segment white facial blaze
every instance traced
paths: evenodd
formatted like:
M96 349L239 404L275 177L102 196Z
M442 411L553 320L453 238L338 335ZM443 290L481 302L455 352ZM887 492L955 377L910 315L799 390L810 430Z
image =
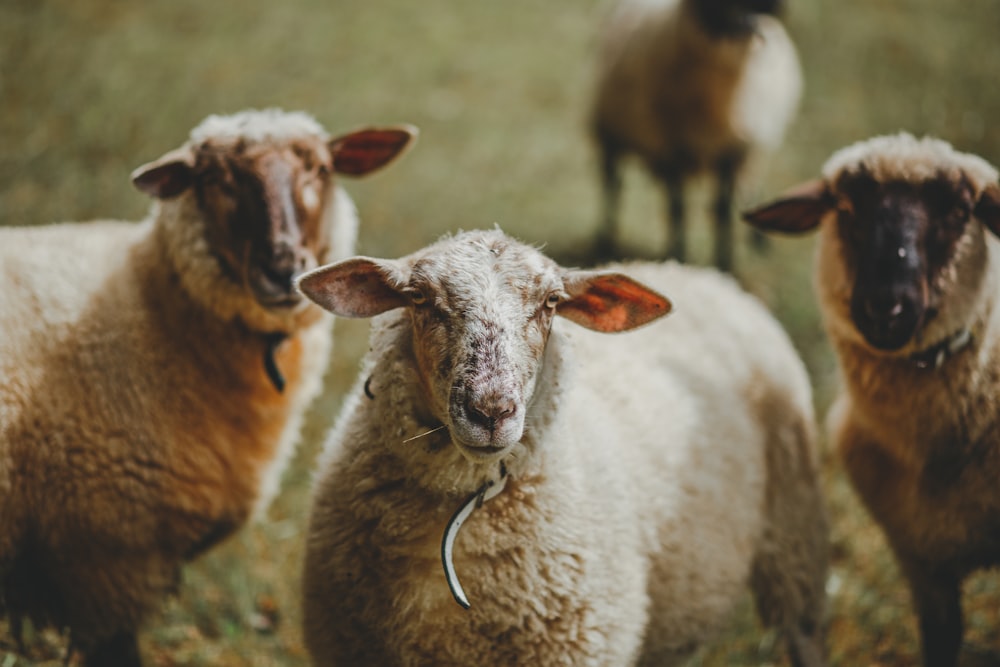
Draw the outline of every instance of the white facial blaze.
M313 214L316 212L320 203L320 198L315 184L310 184L303 187L301 191L301 198L302 204L308 213Z

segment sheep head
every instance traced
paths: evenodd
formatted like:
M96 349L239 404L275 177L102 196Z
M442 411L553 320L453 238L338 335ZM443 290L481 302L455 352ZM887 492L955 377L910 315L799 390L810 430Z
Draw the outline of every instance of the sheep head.
M314 267L327 255L331 216L325 214L333 194L334 173L362 177L397 158L417 133L409 126L364 129L330 139L308 115L271 112L246 112L229 117L210 117L192 133L192 141L133 172L132 181L139 190L163 201L189 193L194 197L205 224L205 240L226 275L237 284L247 286L259 304L266 308L279 309L297 306L301 298L292 286L294 277Z
M369 317L397 308L407 308L412 335L412 357L432 414L449 430L452 441L469 460L486 463L502 458L522 439L528 406L532 401L552 323L557 314L598 332L619 332L639 326L670 312L669 300L619 272L565 270L537 250L513 240L499 232L476 231L445 239L398 261L359 257L322 267L302 276L297 283L304 294L322 307L344 317Z
M793 233L810 231L826 220L820 252L819 289L835 320L850 321L870 347L889 352L921 345L956 326L949 322L940 333L921 335L945 308L952 305L949 316L961 320L962 300L978 293L987 259L984 237L986 230L1000 235L1000 187L995 170L977 157L956 152L944 142L905 135L881 137L846 148L833 156L824 169L824 178L801 186L778 200L743 214L747 221L761 229Z

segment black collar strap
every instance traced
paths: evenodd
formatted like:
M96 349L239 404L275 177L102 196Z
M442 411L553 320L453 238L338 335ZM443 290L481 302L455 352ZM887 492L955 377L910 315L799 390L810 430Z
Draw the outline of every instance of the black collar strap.
M972 331L967 328L963 328L950 336L930 347L910 355L909 359L917 368L937 370L950 358L969 346L973 339Z
M286 383L284 377L277 363L275 355L277 350L283 342L287 339L288 335L281 332L264 334L265 348L263 362L266 373L277 391L282 394Z

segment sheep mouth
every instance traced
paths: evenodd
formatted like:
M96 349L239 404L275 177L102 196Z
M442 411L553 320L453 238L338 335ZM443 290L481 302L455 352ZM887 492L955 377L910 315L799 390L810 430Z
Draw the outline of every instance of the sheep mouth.
M260 305L265 308L271 310L290 310L294 309L303 303L303 299L296 295L271 295L255 292L255 298Z
M465 457L475 462L488 462L497 460L508 454L522 438L524 433L523 409L516 414L501 420L491 420L476 416L463 406L452 406L449 429L452 440Z
M913 340L924 324L926 310L923 304L916 300L903 299L883 307L874 308L865 299L854 297L851 306L851 316L855 326L869 345L878 350L888 352L900 350Z
M258 295L257 293L256 298L259 303L266 308L278 310L295 308L303 302L302 298L295 295L289 295L274 298Z
M513 448L516 443L512 443L501 445L475 445L464 443L453 437L453 441L461 454L474 463L490 463L504 458Z
M304 297L294 289L294 280L297 274L290 272L276 272L261 268L251 272L249 279L249 286L257 302L262 306L269 309L291 309L296 307L304 301Z

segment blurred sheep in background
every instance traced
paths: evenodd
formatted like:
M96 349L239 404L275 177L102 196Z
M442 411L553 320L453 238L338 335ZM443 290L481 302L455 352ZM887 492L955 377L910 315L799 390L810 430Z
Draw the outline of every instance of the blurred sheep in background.
M717 188L714 202L716 267L731 271L733 262L732 204L739 176L753 149L778 147L798 105L803 81L795 48L777 17L781 0L626 0L616 7L603 31L596 90L592 106L592 131L599 150L604 204L595 253L603 257L613 257L621 186L620 160L633 152L641 159L654 178L663 184L669 199L669 244L666 255L685 259L685 190L690 178L704 172L713 175Z

